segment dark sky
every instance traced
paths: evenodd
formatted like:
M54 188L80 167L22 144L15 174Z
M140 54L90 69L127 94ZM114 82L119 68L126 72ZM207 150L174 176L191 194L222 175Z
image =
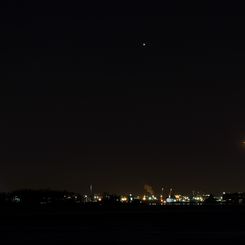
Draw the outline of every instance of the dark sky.
M88 192L89 185L93 183L95 191L124 192L142 193L144 184L151 184L157 193L162 186L186 193L196 190L207 192L238 191L245 191L245 148L241 143L245 138L245 90L243 85L245 77L244 13L242 4L225 3L214 5L212 0L189 5L184 1L162 1L162 6L149 3L112 4L98 3L84 4L85 1L46 1L9 1L1 6L1 61L0 142L0 192L20 188L41 188L66 189L81 192Z

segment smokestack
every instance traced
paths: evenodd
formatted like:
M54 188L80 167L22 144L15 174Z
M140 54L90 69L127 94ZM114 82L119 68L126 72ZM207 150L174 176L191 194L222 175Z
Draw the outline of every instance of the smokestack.
M174 189L170 188L169 197L170 199L172 195L172 190Z
M93 185L91 183L89 190L90 188L90 198L93 203L94 200L93 189Z

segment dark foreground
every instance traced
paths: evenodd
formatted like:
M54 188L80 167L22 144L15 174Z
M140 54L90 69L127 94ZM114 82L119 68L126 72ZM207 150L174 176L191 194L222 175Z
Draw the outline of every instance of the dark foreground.
M125 207L121 208L99 207L88 207L80 209L52 209L44 210L16 209L2 209L0 213L0 244L107 244L245 244L245 207L223 207L219 206L209 207L199 206L201 207Z

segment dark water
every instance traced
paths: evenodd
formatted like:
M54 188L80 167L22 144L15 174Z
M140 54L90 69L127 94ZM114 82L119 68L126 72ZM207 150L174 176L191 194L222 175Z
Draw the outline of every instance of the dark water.
M146 208L107 208L85 208L77 210L60 210L56 209L48 210L2 210L0 217L0 244L245 244L245 207L152 207Z

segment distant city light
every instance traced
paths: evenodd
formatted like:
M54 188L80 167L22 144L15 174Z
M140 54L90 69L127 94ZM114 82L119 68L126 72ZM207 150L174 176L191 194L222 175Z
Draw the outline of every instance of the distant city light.
M245 204L245 193L240 192L234 193L221 192L220 195L213 196L212 194L208 194L197 192L192 192L190 196L179 193L174 194L172 189L170 189L170 193L167 195L162 192L158 194L152 192L148 192L142 195L129 194L119 195L116 194L112 195L108 193L101 194L97 193L83 194L69 192L63 193L58 197L60 202L67 201L70 203L73 202L77 205L78 204L82 204L97 203L98 205L109 204L117 204L121 203L123 205L186 205L219 204ZM26 199L25 192L16 192L11 195L10 194L6 195L6 200L9 200L14 203L25 203ZM49 204L53 202L57 202L57 197L53 196L49 192L39 192L40 197L39 204L44 205ZM148 190L152 190L152 186L147 186Z

